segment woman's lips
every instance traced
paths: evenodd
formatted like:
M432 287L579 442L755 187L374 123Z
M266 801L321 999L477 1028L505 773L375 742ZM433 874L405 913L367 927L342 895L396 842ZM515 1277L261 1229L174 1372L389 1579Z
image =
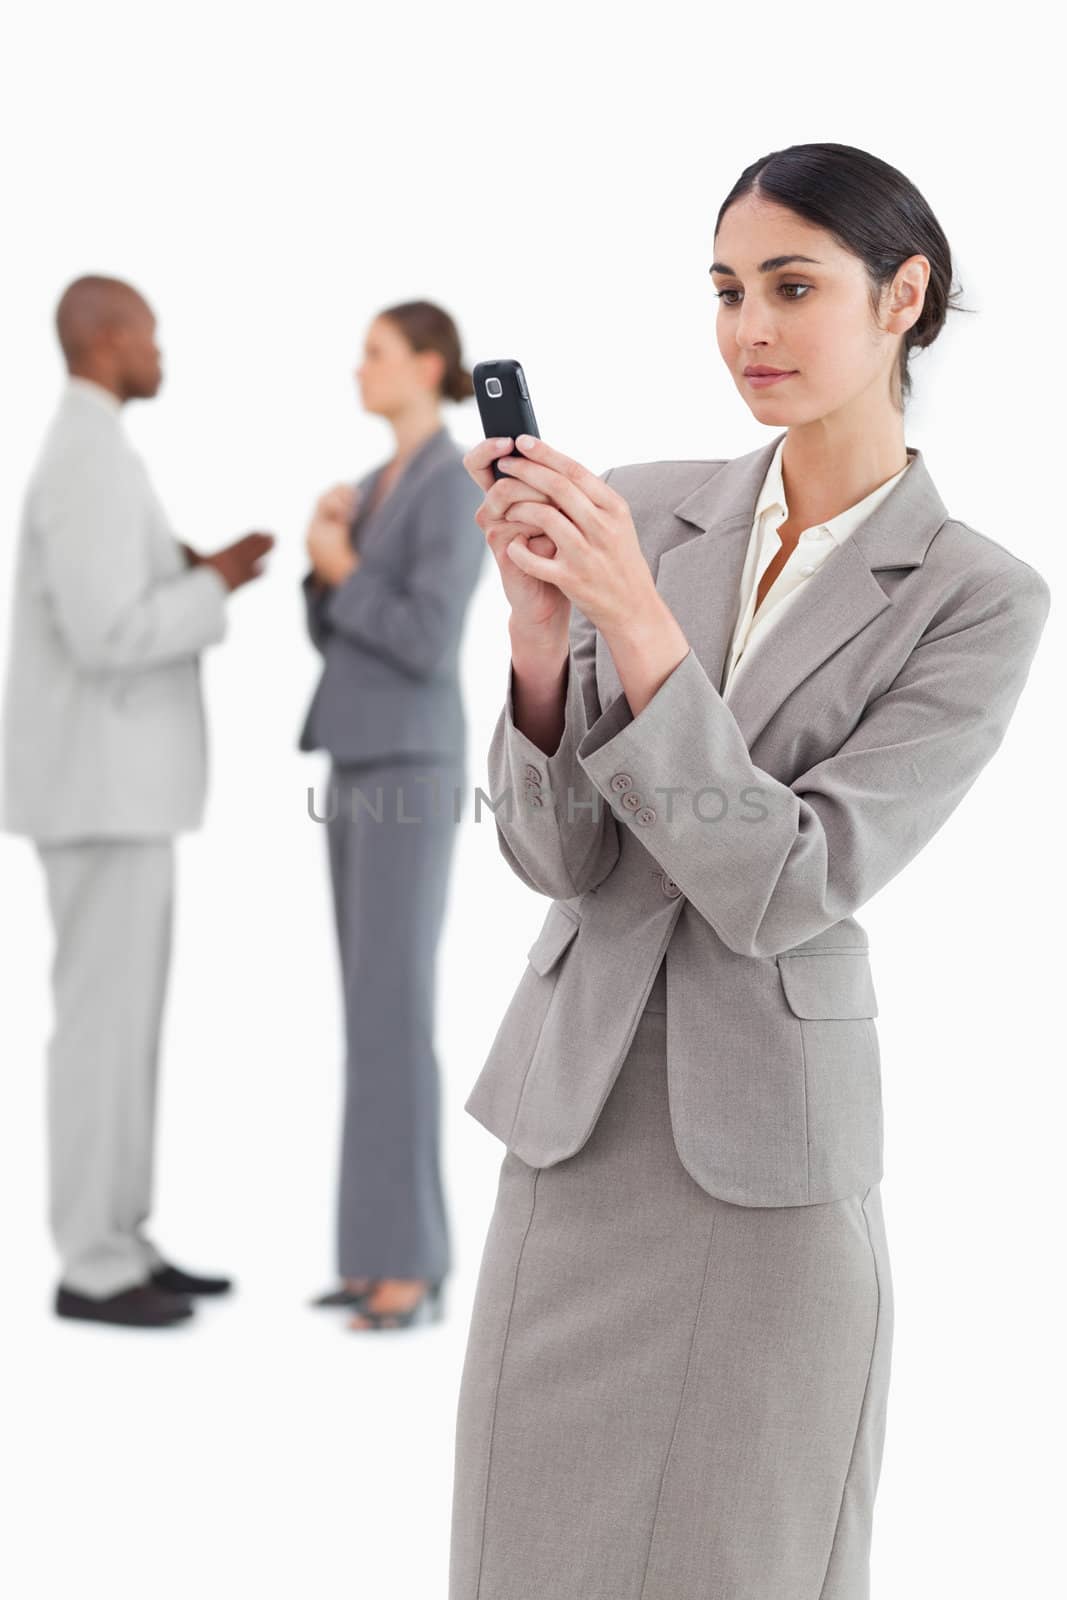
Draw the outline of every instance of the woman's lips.
M745 374L746 381L754 387L760 388L770 386L796 374L792 372L783 372L774 374Z

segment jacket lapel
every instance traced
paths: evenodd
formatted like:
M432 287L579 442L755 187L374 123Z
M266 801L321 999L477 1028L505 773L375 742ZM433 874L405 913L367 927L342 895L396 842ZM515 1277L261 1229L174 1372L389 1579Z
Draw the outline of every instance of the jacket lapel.
M728 703L749 748L780 706L800 683L893 602L875 575L877 569L916 567L948 514L918 449L909 448L911 467L874 511L807 581L736 679ZM661 554L655 581L713 684L720 690L739 609L739 590L757 498L782 433L763 447L729 461L674 508L674 515L701 531Z
M429 472L442 461L457 454L457 447L446 427L442 425L436 432L428 437L411 456L399 478L382 503L368 512L358 512L352 530L361 550L365 550L370 540L389 539L390 531L402 522L416 501L421 483ZM379 480L385 464L374 469L361 482L364 507L374 498Z

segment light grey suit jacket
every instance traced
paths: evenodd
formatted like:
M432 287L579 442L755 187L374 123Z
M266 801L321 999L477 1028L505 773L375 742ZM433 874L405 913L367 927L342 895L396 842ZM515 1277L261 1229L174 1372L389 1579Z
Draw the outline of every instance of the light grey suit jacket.
M881 1071L867 933L853 914L911 861L949 817L1003 739L1049 611L1050 591L1037 570L948 513L918 449L901 481L809 580L732 690L728 706L720 694L756 498L780 435L752 452L727 461L668 461L617 466L603 475L629 502L645 558L692 649L634 718L606 645L574 607L564 733L550 756L514 727L510 661L504 703L489 749L489 780L500 850L520 879L553 901L465 1109L532 1166L556 1164L584 1144L615 1080L661 962L666 955L668 1083L679 1158L704 1189L729 1202L760 1206L810 1204L860 1192L883 1175Z
M467 737L458 661L467 608L489 551L475 517L483 496L463 466L463 452L443 425L417 449L381 505L368 512L383 466L374 469L357 482L362 497L350 534L362 557L359 569L340 585L317 589L312 572L302 580L309 633L325 660L299 740L301 750L326 748L337 762L369 761L404 753L464 758Z
M4 830L49 842L96 837L166 836L201 825L206 789L207 746L198 652L225 636L227 587L210 566L189 567L115 407L83 385L72 383L63 394L26 491L13 588L3 714L3 796L0 820Z

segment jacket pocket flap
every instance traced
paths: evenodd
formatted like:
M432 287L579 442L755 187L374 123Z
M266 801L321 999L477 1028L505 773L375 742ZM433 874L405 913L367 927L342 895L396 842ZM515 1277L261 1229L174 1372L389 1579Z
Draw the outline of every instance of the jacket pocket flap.
M535 970L542 974L547 974L577 933L580 924L554 903L550 908L541 930L528 952L528 960Z
M777 962L786 999L795 1016L808 1019L833 1018L848 1019L878 1016L877 1002L867 953L839 951L777 956Z

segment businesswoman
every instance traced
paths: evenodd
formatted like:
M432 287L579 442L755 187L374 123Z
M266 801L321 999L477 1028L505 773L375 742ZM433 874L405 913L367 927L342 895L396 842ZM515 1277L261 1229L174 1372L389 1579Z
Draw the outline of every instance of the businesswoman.
M599 477L543 441L484 442L465 461L486 497L477 515L510 601L511 662L488 762L501 850L517 875L553 902L465 1108L507 1144L476 1290L457 1415L450 1600L755 1600L864 1600L886 1412L894 1302L883 1217L880 1064L867 936L854 913L934 836L1002 740L1049 609L1049 589L1033 567L947 513L921 451L904 443L909 357L936 337L950 306L950 247L921 193L896 169L854 147L815 143L774 152L746 169L718 212L713 267L719 351L741 396L775 438L732 460L629 463Z
M346 1023L346 1074L337 1209L338 1285L315 1303L353 1308L350 1325L362 1330L404 1327L441 1316L441 1287L451 1265L450 1237L439 1163L439 1079L434 1047L435 954L445 909L456 828L465 790L466 726L458 678L458 656L466 612L487 551L474 516L481 498L441 417L442 400L461 401L473 392L453 318L433 303L418 301L390 306L371 321L357 375L364 407L387 420L395 438L394 454L355 484L330 488L319 500L306 536L311 568L303 580L309 631L323 658L322 672L299 740L302 750L325 749L331 756L326 831Z

